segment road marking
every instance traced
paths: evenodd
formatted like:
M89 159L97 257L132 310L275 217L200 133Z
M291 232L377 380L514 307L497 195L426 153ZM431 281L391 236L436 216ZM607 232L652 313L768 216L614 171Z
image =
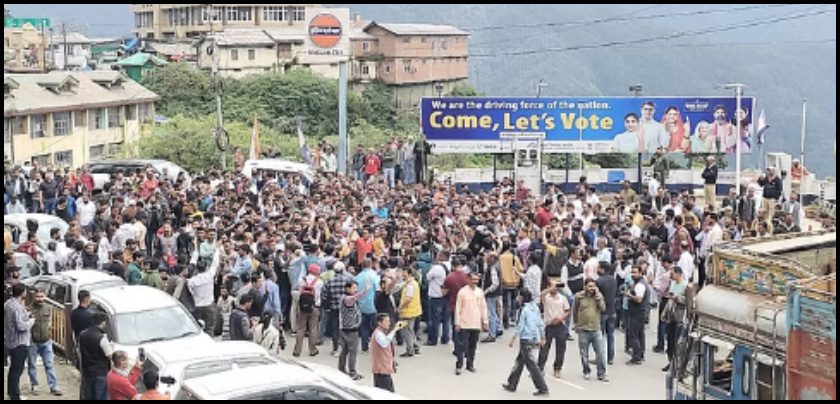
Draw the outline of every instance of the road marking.
M577 389L581 391L585 391L586 389L585 388L567 381L562 379L551 377L550 379L554 381L562 383L573 388Z

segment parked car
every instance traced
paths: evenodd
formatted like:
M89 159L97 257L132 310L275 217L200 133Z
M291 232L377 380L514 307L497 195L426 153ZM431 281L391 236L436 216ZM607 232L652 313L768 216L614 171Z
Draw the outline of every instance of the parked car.
M4 215L4 226L11 227L12 237L12 245L16 246L21 243L26 241L29 233L27 225L27 221L32 220L38 224L37 239L40 247L45 250L47 245L51 240L50 233L53 228L59 228L62 240L70 225L62 219L56 216L44 214L30 213L16 213Z
M121 286L92 291L91 311L105 313L108 318L107 334L117 350L125 351L133 361L138 355L138 351L141 346L145 349L154 349L158 346L169 345L176 349L186 349L213 340L210 336L202 332L202 327L183 306L183 305L171 296L157 289L144 286Z
M159 177L163 176L165 171L169 179L174 181L182 171L187 175L189 175L185 170L176 164L165 160L102 160L89 163L89 169L94 181L94 191L102 190L103 186L110 180L111 175L121 171L124 173L132 173L139 169L143 170L148 166L155 170Z
M30 278L23 281L28 287L43 289L46 293L48 301L58 308L63 308L65 304L71 304L74 308L78 306L78 295L79 291L84 290L91 292L98 290L127 285L126 282L121 278L96 270L73 270L71 271L66 271L55 274L46 274Z
M156 371L163 380L158 391L173 397L179 394L183 383L193 379L224 372L237 368L271 365L278 362L264 348L251 342L239 341L209 342L204 341L188 347L183 347L172 345L160 345L152 347L144 347L146 354L146 361L143 368L143 372ZM141 381L137 387L140 392L146 391Z
M376 388L356 385L348 376L345 381L337 383L305 366L295 362L285 361L279 364L258 367L238 368L222 373L218 373L186 381L183 385L179 394L173 397L177 400L403 400L407 398Z

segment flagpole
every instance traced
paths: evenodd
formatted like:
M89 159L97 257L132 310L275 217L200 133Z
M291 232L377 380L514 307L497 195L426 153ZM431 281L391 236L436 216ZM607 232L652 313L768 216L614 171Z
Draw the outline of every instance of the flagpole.
M805 167L805 153L806 131L806 122L807 102L807 98L802 98L802 114L801 137L800 163L802 167Z
M724 87L728 89L734 89L736 93L736 109L735 113L736 127L736 165L735 172L736 170L735 187L739 196L741 195L741 153L742 149L741 144L741 120L739 116L743 92L744 84L738 83L734 84L728 84Z

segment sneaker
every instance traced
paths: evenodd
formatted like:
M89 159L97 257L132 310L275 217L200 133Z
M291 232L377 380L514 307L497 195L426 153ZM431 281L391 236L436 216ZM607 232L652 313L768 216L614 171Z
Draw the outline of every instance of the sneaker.
M412 353L404 353L399 356L402 358L410 358L414 356L414 354Z
M591 379L591 375L587 373L583 375L583 378L588 381L589 380Z
M37 396L39 395L39 391L38 386L31 386L30 391L31 395L33 396Z
M63 392L59 389L55 389L51 391L51 394L54 396L59 397L63 396Z
M614 360L609 360L608 363L609 366L612 366L614 364Z
M502 337L504 335L504 331L501 331L501 330L496 334L496 338Z
M557 379L561 379L561 370L554 370L553 375L553 377Z
M549 394L550 393L546 390L547 391L538 391L533 394L533 396L537 397L548 396Z
M416 355L420 355L421 354L421 350L420 350L419 346L415 346L414 350L414 354Z
M478 371L473 367L467 367L467 371L472 372L470 373L475 373Z
M570 335L568 335L566 340L568 341L566 342L573 342L574 340L574 338Z
M351 380L357 381L362 380L364 377L362 375L356 374L352 374L350 377L353 379Z
M330 355L333 357L338 357L339 355L339 351L331 351Z
M456 368L455 373L456 376L460 376L462 372L462 369L458 368Z
M309 356L312 357L318 356L319 354L319 352L316 348L316 350L311 352Z
M481 340L481 343L494 343L496 340L496 338L491 336L489 336Z
M502 385L502 388L507 391L512 393L516 392L516 389L511 387L509 384L506 383Z
M626 362L626 365L631 366L635 366L642 365L642 361L632 360L628 360L630 361Z
M654 346L652 350L654 352L660 354L664 352L664 347Z
M602 375L604 376L598 377L598 380L605 383L609 383L609 379L607 375Z
M670 365L666 365L666 366L662 368L662 372L668 372L670 369Z
M423 345L428 346L436 346L438 345L432 342L427 342Z
M301 354L299 353L293 353L293 357L300 357Z

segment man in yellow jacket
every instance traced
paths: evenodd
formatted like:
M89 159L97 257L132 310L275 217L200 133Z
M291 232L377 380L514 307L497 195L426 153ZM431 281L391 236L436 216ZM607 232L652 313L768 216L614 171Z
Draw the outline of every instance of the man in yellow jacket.
M505 329L509 329L511 323L515 321L517 311L517 294L521 279L521 274L523 269L522 264L518 256L511 251L511 246L509 242L504 242L502 248L502 253L499 257L499 261L501 272L501 284L503 291L503 323Z
M416 354L420 354L420 348L415 333L415 323L422 314L420 287L416 279L414 270L410 268L406 268L403 272L404 284L399 306L398 313L401 321L405 326L402 330L406 351L401 357L412 357Z

